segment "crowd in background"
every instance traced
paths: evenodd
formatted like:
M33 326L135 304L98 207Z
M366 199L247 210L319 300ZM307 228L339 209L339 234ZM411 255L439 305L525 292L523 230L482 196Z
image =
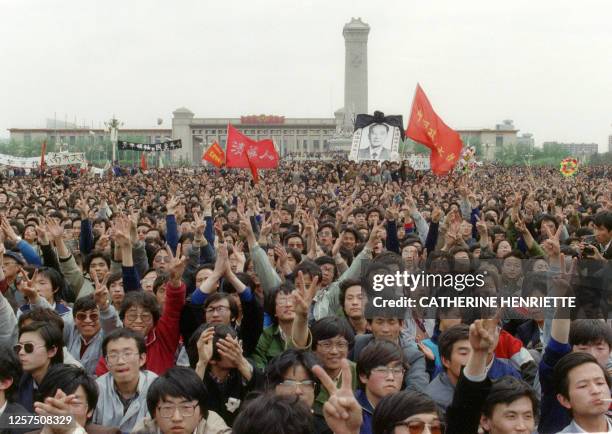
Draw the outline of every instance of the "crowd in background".
M399 163L360 163L342 161L285 161L277 170L264 172L256 185L247 171L216 169L156 169L98 176L71 171L2 178L0 197L0 432L87 433L424 433L503 433L612 432L607 413L610 405L612 332L608 320L612 302L612 184L607 167L589 167L566 179L555 168L482 166L469 176L436 177ZM580 306L573 309L462 309L450 306L433 309L375 309L373 283L378 274L484 275L484 283L460 288L421 285L411 297L575 297ZM11 416L72 416L73 423L19 427ZM399 294L382 291L390 299Z

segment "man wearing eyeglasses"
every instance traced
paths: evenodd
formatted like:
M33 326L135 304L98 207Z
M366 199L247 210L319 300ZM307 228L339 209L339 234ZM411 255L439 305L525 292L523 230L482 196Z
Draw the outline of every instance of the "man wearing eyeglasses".
M102 344L103 353L109 372L96 380L99 390L99 398L93 418L94 423L106 426L117 427L123 432L130 432L139 420L143 419L147 414L146 398L148 389L151 384L157 377L155 373L145 370L141 370L145 365L147 357L144 339L141 334L127 328L120 328L112 332L105 337Z
M395 343L384 340L375 340L370 343L361 351L357 363L357 373L362 386L356 393L356 398L362 408L363 422L361 427L360 434L372 434L372 419L375 407L385 397L401 391L406 371L402 349Z
M96 298L92 295L77 299L73 307L74 326L65 325L64 336L66 346L73 357L79 360L88 374L94 375L96 366L102 354L102 342L105 335L121 325L116 311L110 302L107 288L96 289Z
M181 367L174 367L165 372L162 376L156 379L150 387L147 394L147 406L152 419L148 418L141 421L133 430L131 434L222 434L229 433L231 430L219 415L213 411L209 410L207 403L209 394L201 380L192 369Z

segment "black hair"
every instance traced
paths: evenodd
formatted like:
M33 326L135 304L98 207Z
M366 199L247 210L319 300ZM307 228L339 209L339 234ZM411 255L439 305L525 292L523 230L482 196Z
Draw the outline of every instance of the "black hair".
M277 296L281 293L286 295L290 295L295 288L292 282L286 281L279 286L280 287L275 288L270 291L266 292L264 296L264 311L269 315L272 320L274 324L278 324L278 319L276 316L276 300Z
M362 214L365 216L367 216L368 213L365 208L361 207L357 207L352 211L352 215L354 216L358 214Z
M524 253L517 249L514 249L503 256L503 258L504 262L507 258L513 257L521 260L521 265L522 269L524 267L523 263L527 258L527 257Z
M358 357L357 364L357 374L368 377L373 369L380 366L384 366L394 362L400 362L402 366L406 367L406 362L404 358L404 353L397 343L383 339L374 339L363 348Z
M328 220L320 225L317 230L317 234L323 230L323 229L328 228L332 232L332 236L335 240L338 236L338 233L335 226L332 222Z
M178 241L181 245L185 243L186 241L192 243L194 239L194 234L191 232L185 232L187 233L182 233Z
M41 275L49 279L52 288L54 301L57 302L61 301L64 297L64 290L66 286L66 282L64 278L58 271L53 268L44 266L36 269L36 274Z
M314 263L318 265L320 267L325 264L328 264L333 266L333 278L332 282L336 280L338 276L338 271L334 260L331 256L327 256L325 255L315 259Z
M50 359L50 365L63 363L64 360L63 355L63 349L64 345L62 332L55 324L37 321L36 321L20 328L19 333L19 338L25 333L33 332L38 334L43 340L47 350L56 349L55 355Z
M18 328L21 329L24 323L29 320L35 322L45 322L50 323L56 326L63 333L64 326L64 322L60 315L54 310L50 308L35 307L29 311L25 312L19 317L18 324Z
M141 307L144 309L149 311L153 316L154 324L156 324L161 316L161 309L155 295L147 291L130 291L126 293L121 305L119 316L122 322L123 322L127 311L134 306Z
M318 382L316 375L312 371L312 367L316 365L317 361L314 355L310 351L300 350L291 348L286 350L268 362L264 373L266 390L272 390L278 385L284 381L284 377L288 370L299 366L303 367L311 381Z
M72 312L74 317L76 318L76 314L81 311L96 310L98 307L94 299L93 293L89 295L85 297L82 297L77 299L73 306Z
M529 398L532 404L532 409L534 418L537 422L539 415L539 400L535 391L530 385L523 381L513 377L505 376L494 382L484 402L482 412L486 417L490 418L494 411L495 406L499 404L509 404L523 397Z
M312 350L315 351L317 347L318 342L324 340L333 338L337 336L341 336L346 339L350 349L353 346L355 338L354 333L350 325L345 318L333 316L329 316L320 319L313 323L313 324L310 328L312 336Z
M361 287L361 281L356 279L348 279L342 281L339 286L340 291L339 295L339 299L340 305L343 309L346 296L346 291L351 287L355 286L359 286L361 289L362 294L365 294L365 290L364 292L362 285Z
M521 297L528 297L537 292L541 293L545 295L548 293L548 278L546 273L536 272L530 272L525 275L522 284Z
M278 395L269 393L260 395L255 399L248 401L234 421L232 429L232 434L313 434L313 417L310 409L299 397Z
M450 361L451 359L453 347L456 342L469 339L469 326L465 324L458 324L451 327L440 334L438 341L438 345L440 357Z
M304 239L298 232L287 232L282 236L284 246L287 247L289 238L299 238L302 242L302 244L305 248L305 244Z
M203 305L204 311L213 303L223 300L227 300L229 305L230 313L230 320L231 322L235 321L238 317L239 313L239 308L237 304L235 299L230 294L221 292L215 292L207 297Z
M392 434L396 425L410 417L419 414L436 414L440 418L440 413L436 404L429 395L421 392L404 390L384 397L374 409L372 424L372 430L373 434Z
M569 374L571 370L579 366L589 363L595 364L600 367L609 388L612 388L612 382L609 375L604 367L601 367L594 356L589 353L579 352L572 352L562 357L555 366L553 372L553 383L555 386L556 393L561 395L568 399L569 399Z
M67 395L75 393L79 386L82 386L85 392L88 408L88 412L92 412L96 409L99 393L95 379L86 372L83 368L70 365L59 364L50 367L38 389L40 401L44 401L45 398L54 397L59 388Z
M296 263L297 264L299 264L302 260L302 253L298 250L294 248L286 247L285 248L285 249L288 255L292 256Z
M252 290L255 288L255 284L253 280L247 273L241 272L234 273L238 279L246 286ZM232 294L237 292L236 288L232 284L228 279L224 279L221 285L220 291L223 293Z
M157 273L156 279L154 280L152 289L154 294L157 294L158 290L170 280L170 276L169 273L160 270Z
M612 329L603 321L595 319L578 319L571 322L569 337L569 343L571 346L582 345L592 345L602 342L607 343L610 350L612 350Z
M376 207L373 207L367 210L366 218L370 218L368 217L373 213L377 213L379 216L379 220L382 220L384 216L384 214L381 209L380 209Z
M294 272L294 276L298 276L298 272L300 271L304 274L308 274L313 280L315 276L318 276L320 282L322 274L320 266L314 262L310 260L304 260L295 267Z
M555 229L555 231L558 227L558 223L555 217L549 214L544 213L540 216L537 222L536 226L541 233L541 227L543 222L546 221L550 221L554 223Z
M199 326L192 334L186 346L186 351L191 368L195 369L199 358L197 344L200 337L205 331L207 329L213 327L215 331L213 339L213 354L210 360L220 360L220 354L218 353L217 344L218 340L224 339L228 335L235 338L237 335L235 329L229 325L221 324L213 325L208 323L204 323Z
M117 281L122 280L122 273L120 272L112 272L111 274L110 272L107 281L107 286L110 288L111 285Z
M2 345L0 348L0 380L4 381L5 380L12 379L12 384L4 391L7 401L11 402L15 397L19 384L22 373L21 365L14 351L6 346Z
M599 227L603 227L608 231L612 231L612 212L608 211L601 211L594 216L593 221L594 225Z
M348 227L343 229L343 232L350 233L354 236L356 245L357 244L358 244L363 241L362 240L361 236L358 231L351 227Z
M97 250L92 252L88 255L86 257L84 263L84 267L83 267L86 272L89 273L89 269L92 261L97 258L102 258L105 262L108 268L110 269L110 257L105 253L101 251Z
M127 339L134 339L136 343L137 348L140 355L146 354L146 346L144 338L141 334L127 328L119 328L114 330L105 336L102 343L103 356L106 357L107 353L107 347L108 343L122 338Z
M208 400L208 393L202 379L197 375L193 369L185 367L174 366L167 370L165 373L154 380L149 387L146 398L147 402L147 407L151 416L155 418L157 407L159 403L168 397L179 398L184 398L189 401L197 401L200 408L200 412L203 418L208 418L208 410L207 406Z

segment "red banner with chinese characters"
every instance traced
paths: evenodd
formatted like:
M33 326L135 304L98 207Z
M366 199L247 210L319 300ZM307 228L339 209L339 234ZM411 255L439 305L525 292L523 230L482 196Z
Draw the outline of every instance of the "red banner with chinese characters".
M230 124L228 124L227 133L226 160L226 166L229 168L249 168L253 167L261 169L272 169L278 167L279 157L271 139L265 139L260 141L256 141L242 134Z
M225 154L223 150L216 141L214 142L202 156L202 161L207 161L219 168L223 166L225 162Z
M430 164L433 173L437 175L443 175L449 173L455 166L459 158L463 145L462 141L458 133L447 126L435 112L421 87L417 84L415 95L413 102L411 114L408 126L406 131L406 135L415 141L421 143L431 149Z

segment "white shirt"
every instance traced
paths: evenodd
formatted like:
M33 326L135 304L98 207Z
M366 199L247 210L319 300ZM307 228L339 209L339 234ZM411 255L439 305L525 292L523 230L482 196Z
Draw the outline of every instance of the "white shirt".
M8 402L9 401L5 401L5 404L1 407L0 408L0 415L1 417L4 412L7 406Z
M581 428L575 420L572 421L572 422L575 428L577 429L576 434L581 433L586 433L588 432ZM607 424L608 428L606 432L607 433L612 433L612 427L611 422L609 418L607 418ZM593 434L598 434L596 433L590 433Z

